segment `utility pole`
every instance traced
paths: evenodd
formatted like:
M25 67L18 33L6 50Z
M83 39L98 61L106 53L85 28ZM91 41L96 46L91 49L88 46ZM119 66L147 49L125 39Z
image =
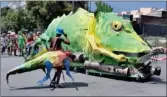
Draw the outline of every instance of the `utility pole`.
M72 11L74 12L74 8L75 10L74 5L74 1L72 1L72 7L73 5L72 9L73 7Z
M0 19L1 17L1 1L0 3ZM0 27L0 37L1 35L1 25Z
M166 2L166 12L167 10L167 0Z
M88 10L91 11L91 1L88 1Z

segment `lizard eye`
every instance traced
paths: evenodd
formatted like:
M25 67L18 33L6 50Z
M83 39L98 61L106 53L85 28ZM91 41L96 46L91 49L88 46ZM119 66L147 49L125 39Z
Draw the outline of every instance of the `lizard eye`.
M122 28L122 23L118 21L115 21L111 23L112 29L116 31L120 31Z

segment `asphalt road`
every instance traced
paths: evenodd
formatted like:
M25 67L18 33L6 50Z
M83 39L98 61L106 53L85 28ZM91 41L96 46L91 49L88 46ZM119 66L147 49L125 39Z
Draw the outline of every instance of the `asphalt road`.
M72 72L73 75L76 81L76 83L74 84L70 83L71 81L69 77L65 76L66 81L67 83L67 87L65 88L57 88L53 90L51 90L48 86L50 81L47 81L44 86L40 87L37 85L37 81L42 78L44 74L42 70L38 70L26 73L13 75L9 77L9 82L11 86L15 87L15 88L11 90L6 83L6 75L7 71L23 63L25 59L18 57L13 57L15 56L10 57L6 55L2 55L1 58L1 96L166 96L166 61L161 62L157 62L162 68L161 76L154 76L149 82L141 83L133 81L125 80L119 80L114 78L102 77L98 76L88 75L85 74ZM64 83L62 76L60 83ZM51 74L53 77L54 70L52 70ZM78 88L78 90L76 90L76 85Z

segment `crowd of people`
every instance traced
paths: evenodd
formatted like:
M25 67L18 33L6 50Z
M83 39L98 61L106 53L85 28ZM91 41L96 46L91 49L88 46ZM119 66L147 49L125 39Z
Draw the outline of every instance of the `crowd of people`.
M33 32L28 33L24 31L18 31L17 35L16 33L2 33L1 36L1 54L4 54L7 50L7 53L10 57L11 55L18 56L22 56L23 55L23 51L24 49L27 54L30 52L29 49L30 46L41 33L39 31L35 33L36 32L32 33ZM17 52L21 53L18 55Z

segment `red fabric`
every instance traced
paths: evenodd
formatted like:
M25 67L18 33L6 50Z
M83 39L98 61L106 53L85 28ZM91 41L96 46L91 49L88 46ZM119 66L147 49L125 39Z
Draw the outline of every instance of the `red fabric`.
M28 37L27 39L27 43L26 44L28 45L33 43L34 41L33 37Z
M13 49L18 49L18 44L16 38L14 38L12 42L13 44Z
M58 57L53 63L55 68L56 67L63 66L62 62L63 62L64 59L68 57L66 53L62 51L56 51L56 53Z
M28 44L29 43L33 42L33 37L29 37L27 40Z

